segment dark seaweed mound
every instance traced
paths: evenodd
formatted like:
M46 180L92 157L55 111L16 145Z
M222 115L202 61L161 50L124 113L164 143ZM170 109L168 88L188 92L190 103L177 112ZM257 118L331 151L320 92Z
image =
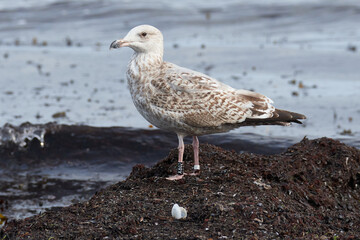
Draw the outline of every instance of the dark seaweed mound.
M358 239L360 235L360 173L360 150L327 138L312 140L305 139L289 148L284 153L268 156L253 154L240 154L207 144L202 144L200 154L202 171L199 177L187 176L182 180L174 182L164 179L175 172L177 157L177 149L172 150L168 156L149 170L142 165L136 165L127 180L118 183L98 192L88 201L63 208L55 208L36 216L21 220L8 222L0 233L0 239L75 239L232 239L337 239ZM189 216L184 220L176 220L171 217L171 208L175 202L186 208ZM191 172L192 162L192 148L187 144L185 152L185 172Z

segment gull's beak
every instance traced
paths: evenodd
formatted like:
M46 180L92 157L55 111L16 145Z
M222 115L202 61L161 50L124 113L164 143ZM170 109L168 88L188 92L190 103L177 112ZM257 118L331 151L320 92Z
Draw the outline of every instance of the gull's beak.
M112 42L110 46L110 50L113 49L121 48L122 47L126 47L130 45L131 44L127 41L123 39L118 39L120 40L116 40Z

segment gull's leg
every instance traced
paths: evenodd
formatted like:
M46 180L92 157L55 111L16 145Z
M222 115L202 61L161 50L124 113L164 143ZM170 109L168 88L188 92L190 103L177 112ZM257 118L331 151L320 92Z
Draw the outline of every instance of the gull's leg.
M200 173L199 155L199 141L197 137L198 136L193 136L193 144L192 142L194 153L194 173L190 175L199 175Z
M177 180L182 179L184 175L183 164L183 156L185 147L184 144L183 140L184 136L179 134L178 135L179 142L178 151L178 158L177 173L176 175L170 176L167 178L165 179L170 180Z

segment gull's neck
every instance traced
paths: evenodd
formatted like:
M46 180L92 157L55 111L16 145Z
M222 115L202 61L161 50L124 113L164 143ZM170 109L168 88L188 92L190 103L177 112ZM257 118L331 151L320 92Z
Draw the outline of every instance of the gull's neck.
M155 65L162 64L163 60L163 53L161 52L135 52L133 56L131 61L136 61L138 65Z
M128 70L128 72L133 79L139 79L139 80L152 73L158 71L161 66L163 63L163 56L162 52L135 52L131 59L129 63Z

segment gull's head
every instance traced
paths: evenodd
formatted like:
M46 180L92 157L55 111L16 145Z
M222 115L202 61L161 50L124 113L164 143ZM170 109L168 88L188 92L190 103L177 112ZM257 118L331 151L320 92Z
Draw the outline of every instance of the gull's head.
M135 27L129 31L127 35L122 39L116 40L111 43L110 49L115 49L123 47L128 47L132 48L135 52L140 53L158 53L163 54L163 37L161 31L156 28L152 26L148 25L141 25L136 27Z

